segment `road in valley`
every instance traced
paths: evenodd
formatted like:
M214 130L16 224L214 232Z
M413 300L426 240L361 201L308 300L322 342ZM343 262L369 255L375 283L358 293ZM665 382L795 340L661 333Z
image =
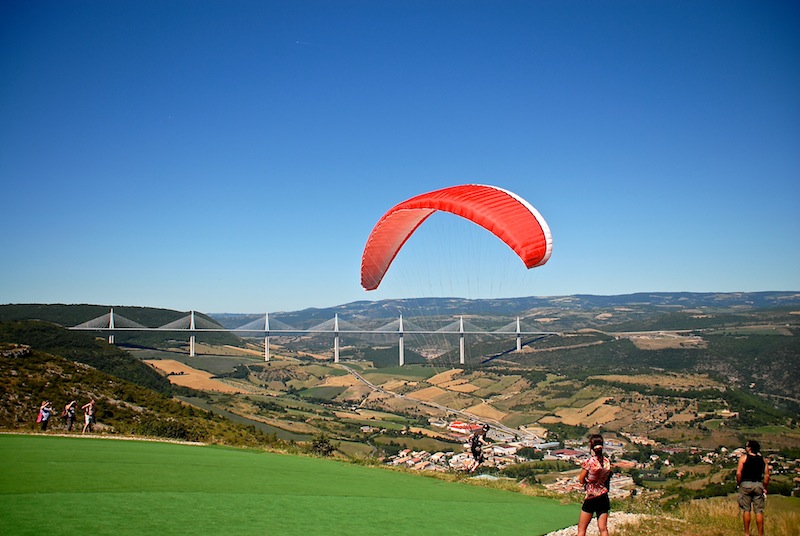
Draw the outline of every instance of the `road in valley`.
M516 437L521 437L525 439L541 439L536 436L531 434L527 434L515 429L508 427L497 421L492 419L482 418L465 411L454 409L432 401L426 401L396 393L385 389L372 383L355 370L339 362L339 366L347 371L361 382L373 390L390 396L410 401L438 409L444 412L457 415L467 420L476 420L487 423L491 426L498 430Z

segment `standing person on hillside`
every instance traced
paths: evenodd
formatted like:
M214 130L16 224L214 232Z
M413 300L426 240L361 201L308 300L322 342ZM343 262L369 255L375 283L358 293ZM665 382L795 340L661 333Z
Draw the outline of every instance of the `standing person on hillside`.
M473 461L468 472L472 473L485 461L485 457L483 453L483 446L489 443L486 436L490 428L488 424L484 424L481 428L476 431L469 437L468 441L473 459Z
M77 400L73 400L67 404L64 409L64 414L66 429L71 432L75 421L76 416Z
M739 458L736 475L736 481L739 486L738 501L742 514L744 532L745 536L750 536L751 508L755 513L755 519L759 536L764 536L764 519L763 512L765 505L768 485L770 477L769 464L760 453L760 443L755 440L748 440L745 447L747 453Z
M50 417L52 415L53 409L50 401L44 400L41 405L38 416L37 421L40 425L41 431L46 431L47 429Z
M585 497L580 513L577 536L584 536L593 516L597 514L597 523L600 536L609 536L607 525L610 508L609 491L609 484L611 476L611 461L603 455L603 449L604 441L601 435L595 434L590 437L589 443L590 449L590 456L583 464L578 480L585 490Z
M91 433L93 425L95 421L95 417L96 407L94 399L91 399L90 402L82 406L84 413L85 423L82 432L86 434L87 430Z

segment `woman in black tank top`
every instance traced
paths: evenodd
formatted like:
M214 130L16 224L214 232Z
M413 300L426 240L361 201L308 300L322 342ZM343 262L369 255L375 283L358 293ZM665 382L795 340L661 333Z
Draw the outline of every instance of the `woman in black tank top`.
M742 514L745 535L749 533L752 509L755 513L755 517L759 536L764 536L764 520L763 513L769 480L769 465L760 453L760 444L754 440L749 440L746 445L746 454L741 456L738 464L736 476L739 487L738 501Z

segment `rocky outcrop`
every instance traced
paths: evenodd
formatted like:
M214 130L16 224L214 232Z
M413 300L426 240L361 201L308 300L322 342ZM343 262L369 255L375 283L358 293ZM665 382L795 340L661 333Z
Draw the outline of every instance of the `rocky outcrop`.
M30 346L17 344L0 344L0 358L23 358L31 355L32 351Z

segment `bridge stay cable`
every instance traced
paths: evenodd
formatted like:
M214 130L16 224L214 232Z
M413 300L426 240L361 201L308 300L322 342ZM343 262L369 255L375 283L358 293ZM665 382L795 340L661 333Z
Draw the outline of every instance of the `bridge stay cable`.
M516 336L516 351L521 351L521 341L523 336L532 337L531 341L538 340L542 337L562 334L558 332L535 330L522 330L519 318L502 328L489 331L462 319L437 329L423 328L400 315L397 319L376 328L363 328L354 323L341 319L337 313L330 319L308 328L297 328L270 317L268 313L261 319L254 320L237 328L226 328L191 311L188 315L158 327L149 327L126 318L114 312L112 307L110 312L67 329L78 331L91 331L107 333L109 337L109 343L114 344L114 334L136 332L188 333L190 346L189 350L190 358L195 356L195 338L197 333L230 333L242 337L264 337L265 347L265 361L269 361L269 337L273 336L330 334L333 338L334 350L334 362L338 363L339 338L341 334L368 336L398 336L398 365L404 366L404 335L450 335L459 337L460 359L463 364L464 352L463 348L465 335L472 334Z

